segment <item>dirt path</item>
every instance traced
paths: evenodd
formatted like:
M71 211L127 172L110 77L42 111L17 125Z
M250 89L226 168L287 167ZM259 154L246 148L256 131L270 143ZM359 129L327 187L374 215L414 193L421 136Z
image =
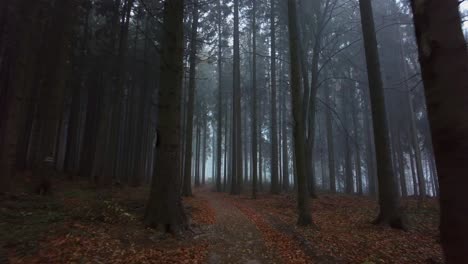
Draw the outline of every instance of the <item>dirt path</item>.
M207 263L211 264L224 263L245 263L249 264L272 263L280 263L277 257L274 253L267 249L265 245L261 234L254 224L238 209L220 196L216 194L208 192L202 192L197 194L208 200L216 213L216 222L211 228L209 237L211 245L209 251L208 259Z

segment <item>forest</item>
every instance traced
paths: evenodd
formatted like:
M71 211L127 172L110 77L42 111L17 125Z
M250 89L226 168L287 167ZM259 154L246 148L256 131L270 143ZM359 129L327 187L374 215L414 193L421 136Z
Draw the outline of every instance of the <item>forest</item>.
M0 0L0 263L347 263L367 264L388 263L468 263L468 0Z

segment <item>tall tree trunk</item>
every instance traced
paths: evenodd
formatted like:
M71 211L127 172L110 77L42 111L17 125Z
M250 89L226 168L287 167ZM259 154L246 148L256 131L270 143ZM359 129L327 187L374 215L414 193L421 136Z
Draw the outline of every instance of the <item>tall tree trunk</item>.
M222 154L221 156L222 148L222 106L223 102L222 97L223 97L222 92L222 35L222 7L221 0L218 0L218 15L217 19L218 19L217 23L218 29L218 59L217 63L218 69L218 83L217 118L217 141L216 152L217 160L215 177L216 190L221 193L221 162Z
M468 263L468 207L466 186L468 186L468 165L467 161L468 145L468 117L467 113L468 91L468 53L461 26L461 21L458 8L460 1L454 0L438 1L434 0L418 1L411 1L419 51L419 57L426 94L426 98L437 168L437 172L440 188L440 197L441 217L440 222L441 240L446 262L451 263Z
M228 183L229 179L228 175L231 171L228 167L230 162L230 158L228 161L228 152L229 154L228 147L229 149L231 143L229 131L229 103L227 99L226 101L224 114L225 126L224 136L225 140L224 159L224 178L223 191L227 191Z
M310 225L312 222L309 205L305 158L305 143L304 124L300 85L301 78L300 71L300 63L298 50L299 44L299 39L297 25L297 10L295 0L288 0L288 21L289 35L290 51L291 83L292 102L294 126L293 128L295 156L297 174L298 198L298 209L299 213L298 222L299 225Z
M206 147L208 134L207 119L206 117L207 113L204 113L203 116L203 136L202 153L202 165L201 184L203 185L205 184L206 174Z
M264 182L263 175L263 166L262 143L262 132L261 134L262 128L262 122L261 120L258 125L259 127L257 135L258 139L258 190L263 191L263 186ZM263 117L264 110L263 109L264 104L262 105L261 103L259 111L260 113L260 117ZM262 120L262 118L258 119Z
M374 136L376 144L377 168L377 172L379 191L379 201L380 211L375 223L389 225L394 228L404 228L397 187L391 162L391 156L389 135L385 104L384 91L381 75L378 49L372 10L371 0L359 0L360 7L365 50L368 74L368 80L370 89L371 105L374 128Z
M28 1L18 1L15 4L5 1L0 4L2 9L0 11L0 22L4 22L0 26L0 117L0 171L2 172L0 176L0 194L11 190L11 182L15 172L15 163L16 149L15 145L18 140L17 136L18 132L16 130L19 122L18 117L18 109L19 103L16 99L18 91L15 81L19 74L20 70L21 53L24 52L26 44L22 36L27 34L27 25L25 17L14 17L11 13L16 13L23 9L27 11L32 11L22 7L23 3L26 8Z
M98 131L102 108L103 88L99 86L99 79L101 78L101 74L97 72L92 72L86 83L87 89L87 98L86 115L85 128L83 138L83 143L80 160L80 166L78 174L83 177L84 176L91 180L92 176L93 164L95 159L97 139L97 135Z
M365 124L364 126L366 138L366 142L367 170L368 184L368 188L369 194L373 197L375 197L377 193L376 188L376 175L375 162L374 147L372 133L372 123L371 116L365 116L364 119ZM370 113L369 101L366 100L365 107L365 112Z
M363 186L361 166L361 154L360 147L359 134L359 130L358 111L356 105L359 105L359 98L355 96L354 99L358 101L357 102L353 102L352 105L352 119L354 131L355 159L355 167L356 177L357 193L360 195L364 194L363 193Z
M315 27L312 55L310 91L308 97L306 97L307 102L305 110L306 121L308 126L307 133L307 158L309 162L308 169L308 176L310 180L309 188L310 196L312 197L316 197L315 185L316 179L314 168L314 152L315 134L316 112L316 106L319 77L319 66L321 47L323 24L322 26L321 12L320 8L321 0L314 1L313 10L313 20Z
M239 29L239 0L234 0L234 33L233 40L234 38L233 69L233 120L232 131L233 135L232 154L232 179L231 194L235 195L240 194L240 190L242 181L242 144L241 103L240 71L240 52Z
M195 96L196 82L196 73L197 39L197 34L199 19L198 0L194 0L192 8L192 21L189 64L190 62L189 85L188 97L187 114L187 121L185 135L186 148L185 152L184 177L183 192L183 196L192 196L191 180L192 164L192 155L193 147L192 149L193 131L194 107Z
M241 190L242 192L243 183L248 181L248 160L249 162L248 155L248 131L249 131L248 127L247 118L242 119L243 124L242 128L243 127L245 131L241 131L242 134L244 139L243 143L243 171L242 176L243 174L243 179L241 185ZM245 110L244 111L246 117L247 115L247 101L244 102L244 106Z
M282 129L282 139L283 163L282 167L283 171L283 189L284 191L288 191L290 187L289 172L289 158L288 160L289 155L288 151L287 132L288 123L287 120L287 114L288 112L286 106L286 91L283 91L282 100L281 99L282 105L282 116L283 120Z
M110 122L107 130L105 134L106 140L103 168L98 178L100 185L107 185L111 184L113 180L119 181L118 174L121 170L120 165L124 163L121 159L127 159L125 152L123 158L121 149L127 146L127 138L121 128L125 124L124 113L124 104L125 84L127 80L127 62L126 62L128 47L128 35L130 15L133 4L133 0L125 0L122 12L119 11L121 0L116 0L115 5L114 14L117 18L114 27L120 27L119 33L113 36L119 37L114 64L115 69L112 73L111 96L109 118ZM118 17L122 13L119 24Z
M232 156L233 134L232 132L233 128L233 119L228 117L230 112L232 118L232 115L233 99L231 102L227 104L226 105L226 110L225 115L226 125L225 134L227 147L225 151L226 160L226 164L225 177L228 181L225 181L225 191L232 188L232 163L233 159Z
M158 112L159 113L158 124L158 132L157 155L155 155L155 167L151 187L150 195L146 210L145 219L145 223L152 227L161 227L168 231L176 232L186 228L187 221L180 197L181 185L178 177L179 173L180 157L179 153L181 132L180 129L180 98L182 86L183 66L183 22L184 0L172 0L165 2L164 11L164 23L163 27L161 52L162 60L161 67Z
M150 83L149 82L150 68L149 64L148 51L150 43L149 44L150 39L146 34L144 39L143 58L143 65L144 69L142 77L143 81L142 85L143 87L138 100L139 105L138 112L137 122L138 126L137 131L137 136L135 150L135 169L136 169L132 184L134 186L138 186L144 181L146 173L145 172L145 161L147 156L143 150L146 143L146 138L148 138L143 135L147 135L149 129L147 125L147 121L148 107L152 92ZM145 29L149 29L149 19L147 16L145 23Z
M72 102L69 125L68 124L67 146L65 160L66 169L70 172L72 177L76 175L78 172L80 160L80 151L82 143L81 141L83 132L81 119L84 114L81 111L82 100L84 96L82 95L84 74L87 59L89 32L89 19L91 11L91 6L86 9L85 19L83 27L83 36L79 46L80 50L80 56L78 59L78 68L80 72L77 77L73 89Z
M252 159L251 163L253 168L252 173L252 196L255 200L257 196L257 166L258 168L257 159L257 72L256 39L257 29L256 18L257 4L256 0L253 0L252 21L252 46L253 44L252 53L252 114L252 138L251 136L252 144Z
M327 136L328 158L329 180L330 184L329 187L331 192L334 193L336 192L336 179L335 158L334 139L333 135L332 112L329 108L333 107L331 97L331 87L327 87L327 96L326 100L328 104L326 111L326 124Z
M53 7L52 19L45 37L49 40L44 48L43 63L42 67L43 73L39 87L38 110L36 117L40 131L33 140L35 144L33 171L34 177L40 185L50 177L51 161L57 161L56 140L58 136L58 128L63 110L63 101L67 71L67 61L69 58L70 50L69 50L72 31L76 17L73 12L78 8L72 0L61 1Z
M406 181L405 166L404 159L404 155L401 144L401 139L400 134L397 127L397 131L395 135L395 148L396 156L400 179L399 177L400 182L401 194L404 197L408 196L407 186Z
M418 195L418 183L417 179L415 166L414 157L411 146L408 147L409 156L409 160L411 168L412 181L413 185L412 184L413 190L413 195L416 196Z
M419 195L422 200L426 195L425 181L422 166L422 160L420 147L418 138L416 125L415 122L415 114L411 97L411 95L408 91L408 98L410 113L410 127L411 131L410 135L411 137L411 141L414 151L415 155L416 167L416 172L418 179L418 181Z
M433 157L430 157L429 160L430 169L432 178L433 178L435 190L435 196L438 197L440 196L439 184L438 180L436 167L435 162Z
M195 186L198 187L200 186L200 169L201 161L200 163L201 141L201 124L202 126L201 115L203 113L198 112L197 117L197 123L196 136L195 153L196 151L195 158Z
M277 113L276 84L276 41L275 8L275 0L271 0L270 21L270 31L271 53L271 100L270 104L271 108L271 187L270 192L273 194L280 194L280 189L278 175L278 146L277 117Z
M419 193L420 201L424 199L426 195L425 184L424 176L422 168L422 160L418 137L418 129L417 131L415 116L416 114L414 110L413 101L411 95L411 91L407 81L405 81L404 85L407 90L407 101L409 110L410 118L410 135L411 145L414 150L415 155L416 169L416 173L418 180ZM408 77L406 60L404 60L405 56L404 48L402 44L400 44L400 53L402 64L402 68L405 78Z
M345 131L344 135L345 139L344 164L345 188L345 192L348 194L354 193L354 183L352 166L351 155L351 147L350 138L351 136L349 132ZM344 91L342 101L342 112L344 123L348 125L350 124L349 119L349 102L347 101L351 99L351 94L350 89L352 89L349 85L348 87L344 87Z
M11 182L15 173L15 160L17 153L16 145L18 140L17 131L18 125L21 121L19 116L20 102L17 95L21 92L19 81L25 71L21 64L27 60L28 51L33 42L29 38L30 23L26 17L31 16L35 18L36 9L38 9L38 3L24 0L25 1L3 1L0 5L0 73L0 172L0 193L10 191L11 187Z

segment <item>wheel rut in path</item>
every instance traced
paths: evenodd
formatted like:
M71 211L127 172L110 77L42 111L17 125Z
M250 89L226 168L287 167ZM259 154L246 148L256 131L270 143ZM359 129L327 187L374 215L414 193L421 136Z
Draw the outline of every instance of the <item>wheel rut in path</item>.
M232 204L227 201L220 195L214 193L202 192L197 194L208 200L211 206L216 213L216 223L210 228L209 235L210 244L207 264L229 263L264 264L270 264L281 263L276 255L269 249L265 245L262 235L255 225L238 209Z

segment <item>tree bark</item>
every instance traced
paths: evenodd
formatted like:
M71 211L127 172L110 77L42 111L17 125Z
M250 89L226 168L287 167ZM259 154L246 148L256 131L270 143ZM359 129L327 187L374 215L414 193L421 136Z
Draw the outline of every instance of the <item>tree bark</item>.
M194 107L196 84L196 73L197 39L197 34L199 19L198 0L194 0L192 8L192 23L190 43L190 54L189 61L190 65L189 80L187 114L187 121L185 135L185 142L186 146L184 158L185 158L184 163L184 173L183 196L192 196L191 178L192 166L192 155L193 147L192 149L193 131Z
M271 170L271 187L270 192L273 194L280 194L280 189L278 175L278 148L277 115L277 111L276 104L277 106L276 91L276 39L275 4L275 0L270 1L271 6L270 15L270 26L271 60L271 100L270 104L271 108Z
M233 118L232 131L233 135L232 156L232 179L231 194L237 195L240 194L240 190L242 181L242 143L241 104L240 68L240 52L239 29L239 0L234 0L234 33L233 40L234 38L233 69Z
M328 158L329 180L330 184L329 187L331 192L334 193L336 192L336 176L335 163L335 159L334 140L333 133L332 114L331 109L326 109L326 124L327 136ZM327 96L326 100L328 104L328 108L332 108L331 91L332 87L327 87Z
M70 45L71 36L76 17L74 13L78 7L74 1L69 0L65 1L61 1L53 7L52 18L46 34L47 44L44 43L42 60L43 64L41 70L41 80L39 86L39 92L37 117L37 122L40 133L37 133L33 140L35 146L33 153L34 157L33 172L35 184L39 186L46 182L50 181L50 171L57 160L56 143L56 139L58 135L58 128L63 110L63 102L66 78L69 64Z
M252 197L256 200L257 194L257 166L258 168L257 159L257 71L256 42L257 26L256 21L257 1L253 0L252 21L252 43L253 47L252 62L252 156L252 164L251 162L253 168L252 173Z
M283 163L282 167L283 173L283 191L288 191L290 187L289 172L289 158L287 136L287 132L288 122L287 113L288 113L286 105L286 92L283 92L282 98L281 103L282 101L282 119L283 117L282 126L282 139Z
M179 173L180 157L179 153L180 143L180 98L182 86L183 66L183 22L184 0L172 0L165 2L164 11L164 23L163 28L161 54L162 60L161 67L159 97L158 111L159 115L158 121L157 150L154 161L155 165L151 187L150 195L146 210L145 219L145 223L151 227L161 227L168 231L176 232L187 227L187 220L182 204L180 194L181 188L179 178Z
M222 145L222 106L223 102L222 97L222 40L222 7L221 0L218 0L218 15L217 19L218 33L218 59L217 63L218 69L218 91L217 112L218 110L217 117L217 142L216 151L217 155L216 172L214 177L216 177L215 182L217 191L221 192L222 189L221 184L221 171Z
M356 190L359 195L363 195L363 183L362 179L361 160L361 156L359 135L359 131L358 110L356 106L356 105L359 106L359 99L356 95L353 99L357 101L352 103L352 119L354 131L355 159L356 184L357 186Z
M438 1L434 0L416 1L412 0L411 3L419 51L419 59L421 66L433 143L440 189L440 199L441 217L440 222L441 240L446 262L451 263L468 263L468 208L466 186L468 186L468 165L467 161L468 145L468 114L468 60L468 53L461 26L461 21L458 8L459 1L455 0Z
M376 144L377 168L377 172L379 191L379 201L380 211L375 223L388 225L394 228L404 228L397 187L391 162L390 144L383 85L381 75L376 35L373 17L372 5L370 0L359 0L360 7L365 50L368 74L368 79L370 90L372 116L374 127L374 136Z
M202 150L202 155L201 159L202 159L201 163L202 166L201 183L203 185L205 184L206 174L206 148L208 133L207 120L206 115L207 117L207 113L203 113L203 142L201 152Z
M291 83L292 104L293 112L293 120L294 124L293 129L294 139L295 155L297 175L298 197L297 196L299 214L298 221L298 225L309 225L313 222L310 213L305 160L305 141L304 124L300 84L301 79L300 72L300 63L298 50L299 44L299 39L297 25L297 10L295 0L288 0L288 17L289 39L290 51Z

